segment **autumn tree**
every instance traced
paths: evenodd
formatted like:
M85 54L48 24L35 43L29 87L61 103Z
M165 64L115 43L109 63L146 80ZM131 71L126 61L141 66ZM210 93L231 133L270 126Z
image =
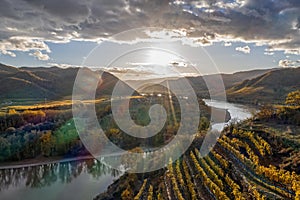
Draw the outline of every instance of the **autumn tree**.
M25 121L29 122L27 123L31 123L35 124L40 123L44 121L46 116L45 112L41 111L42 110L35 111L29 110L25 110L22 114Z
M42 135L40 139L41 143L41 150L43 155L46 156L51 156L52 152L55 142L53 137L50 130L49 132L48 130L48 132Z
M124 200L132 200L133 198L133 192L131 188L129 187L127 187L126 190L123 191L121 195L121 199Z
M260 119L268 120L272 118L272 117L275 113L275 108L271 105L267 105L263 106L260 110L261 111L257 113L257 117Z
M296 106L300 106L300 90L296 90L296 91L289 93L286 98L285 103L288 105Z

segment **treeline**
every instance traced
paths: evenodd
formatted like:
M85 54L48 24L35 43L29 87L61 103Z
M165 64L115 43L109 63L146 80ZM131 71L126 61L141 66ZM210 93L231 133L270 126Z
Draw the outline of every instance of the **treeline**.
M50 127L51 129L51 125L56 124L56 126L58 126L68 120L72 118L72 111L70 110L27 110L19 112L13 109L11 109L6 113L1 113L0 116L0 131L1 135L5 134L6 133L10 133L14 130L19 128L23 126L28 126L28 127L24 129L38 129L42 131L45 130L49 130ZM48 122L48 124L40 124L47 122Z
M76 130L67 131L63 128L66 124L70 124L72 122L68 122L72 117L72 110L30 110L18 111L11 109L6 113L2 113L0 116L0 161L13 161L36 157L41 154L46 156L55 155L61 155L69 152L65 148L60 147L66 143L70 146L74 146L73 142L70 138L77 141ZM62 137L64 138L64 142L59 143L56 141L62 141Z
M24 110L18 110L10 109L4 113L0 113L0 161L16 161L35 157L40 155L47 156L67 156L86 155L87 153L80 140L74 124L73 117L71 109L64 110L60 109L55 110L51 109L41 108L38 111L33 105L32 109ZM110 113L110 107L106 104L100 105L96 104L97 117L101 118Z
M276 106L271 105L267 105L261 108L260 112L256 114L255 119L258 121L262 121L273 122L271 121L281 124L288 124L300 126L300 90L296 91L292 92L287 95L284 105Z
M288 106L281 106L277 107L271 106L266 106L262 108L260 112L256 114L256 118L255 119L256 121L269 122L275 122L281 124L288 124L300 126L300 107Z
M66 122L63 126L55 130L43 130L31 129L29 132L23 129L4 136L0 136L0 161L16 161L24 159L33 158L40 155L47 156L53 156L64 155L75 156L79 154L87 154L85 149L80 142L79 137L75 128L73 120L71 120Z

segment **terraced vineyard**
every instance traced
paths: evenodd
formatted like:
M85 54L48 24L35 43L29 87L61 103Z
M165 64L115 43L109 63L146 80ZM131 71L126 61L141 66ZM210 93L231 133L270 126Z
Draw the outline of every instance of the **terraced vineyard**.
M199 151L196 147L185 154L181 159L169 164L162 178L160 179L162 183L155 183L147 179L143 183L135 196L134 200L151 199L173 199L178 200L189 199L193 200L200 199L206 200L213 199L227 200L234 199L242 200L251 199L291 199L300 200L300 175L284 169L280 169L273 165L266 165L266 160L271 159L273 154L271 145L256 132L246 131L238 128L234 128L222 136L212 151L207 156L202 157Z

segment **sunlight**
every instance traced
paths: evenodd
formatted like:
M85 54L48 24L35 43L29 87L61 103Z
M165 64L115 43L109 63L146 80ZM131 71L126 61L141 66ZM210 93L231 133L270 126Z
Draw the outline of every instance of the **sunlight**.
M166 67L175 60L179 60L179 57L173 54L172 53L157 49L152 49L148 51L147 50L146 55L145 62L151 64L161 65Z

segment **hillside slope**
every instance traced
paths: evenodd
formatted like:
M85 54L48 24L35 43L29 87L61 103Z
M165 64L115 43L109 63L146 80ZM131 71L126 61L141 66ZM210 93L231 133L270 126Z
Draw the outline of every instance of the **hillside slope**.
M227 90L227 96L229 100L235 102L256 104L267 103L282 103L289 92L296 90L300 88L300 68L288 68L284 69L280 69L271 71L264 74L258 77L248 80L243 81L242 83L238 84Z
M74 82L76 78L79 68L66 68L66 69L55 67L45 68L47 67L24 67L18 68L1 64L0 65L0 99L4 100L7 99L11 100L22 99L47 99L51 100L70 99L72 94ZM118 78L109 73L103 72L102 77L102 83L98 87L96 93L98 97L107 95L111 95L113 89L115 85L119 80ZM87 69L91 76L101 72L97 72ZM121 85L125 88L129 86L124 83Z
M254 70L237 72L232 74L217 74L207 75L195 77L186 77L196 94L201 98L209 98L209 95L207 85L210 85L211 94L218 94L225 89L229 89L235 85L239 84L246 80L250 79L255 78L264 74L271 71L275 70L277 69L262 69L260 70ZM160 92L162 93L166 91L162 87L157 84L151 85L148 80L146 85L138 90L141 92L147 93ZM170 84L179 85L183 83L181 78L177 79L172 79L168 80ZM154 81L164 84L162 85L166 85L165 80L156 80ZM224 82L220 83L220 76ZM224 87L220 87L220 84L225 84Z

